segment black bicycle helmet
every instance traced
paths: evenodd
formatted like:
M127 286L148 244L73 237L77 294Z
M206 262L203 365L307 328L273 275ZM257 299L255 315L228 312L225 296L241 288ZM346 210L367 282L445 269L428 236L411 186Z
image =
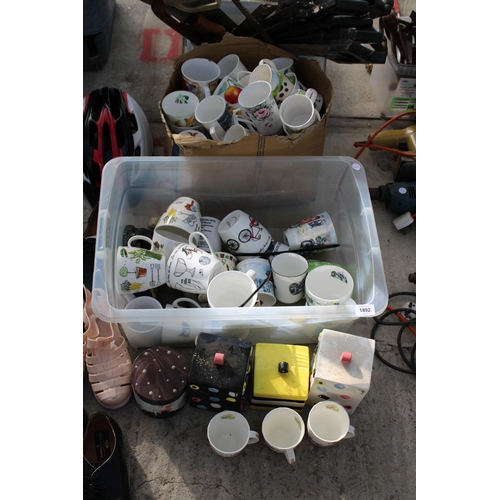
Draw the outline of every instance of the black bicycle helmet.
M113 158L123 156L151 156L153 152L153 140L149 123L142 109L131 95L119 89L104 87L93 91L84 97L83 104L83 172L84 192L90 204L94 206L98 201L101 182L102 171L107 162Z

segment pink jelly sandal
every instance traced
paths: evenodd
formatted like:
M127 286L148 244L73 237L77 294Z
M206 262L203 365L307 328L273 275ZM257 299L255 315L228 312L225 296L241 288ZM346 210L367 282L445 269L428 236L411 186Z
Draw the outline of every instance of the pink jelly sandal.
M92 309L91 300L91 292L83 284L83 294L84 298L83 309L83 373L86 369L86 358L87 348L86 350L87 339L91 337L96 337L98 334L98 330L96 321L96 317Z
M131 383L132 364L126 340L122 337L116 324L105 322L95 317L96 327L99 333L95 336L88 336L86 344L86 366L90 383L96 398L101 405L108 409L118 409L125 405L129 400L132 394Z

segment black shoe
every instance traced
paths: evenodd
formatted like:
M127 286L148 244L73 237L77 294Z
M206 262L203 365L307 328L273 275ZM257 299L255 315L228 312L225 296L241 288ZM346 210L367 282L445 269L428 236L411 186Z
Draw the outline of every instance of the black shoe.
M104 412L98 411L89 417L87 427L83 440L83 499L130 500L127 469L123 454L122 437L121 430L115 420L108 416Z

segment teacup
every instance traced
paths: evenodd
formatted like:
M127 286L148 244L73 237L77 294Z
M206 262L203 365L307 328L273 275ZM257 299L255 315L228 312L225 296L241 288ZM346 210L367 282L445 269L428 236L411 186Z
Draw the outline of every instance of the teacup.
M127 294L141 292L161 286L166 282L165 272L166 268L165 256L163 254L153 251L154 245L152 240L146 236L138 235L131 237L128 241L127 246L119 246L116 255L116 275L117 291L121 294ZM150 250L131 246L132 241L143 240L150 244Z
M268 307L273 306L276 302L276 298L274 292L274 287L271 268L269 260L264 258L250 258L244 260L237 264L236 268L238 271L245 272L252 270L256 273L254 280L256 287L263 285L259 291L257 297L260 306Z
M314 102L317 95L316 90L309 88L304 95L299 93L286 97L279 107L279 113L283 125L289 133L296 133L301 131L310 126L314 125L317 120L316 109L315 111Z
M272 95L275 96L279 90L281 85L281 75L277 71L275 65L271 61L267 59L262 59L259 64L251 73L248 80L248 85L255 82L262 81L268 82L271 86Z
M200 99L204 99L213 93L218 84L220 72L220 68L216 63L205 58L192 58L184 62L181 67L182 81L182 88L194 94Z
M211 95L202 100L198 105L195 112L196 120L203 125L213 139L219 141L224 137L225 133L234 123L233 115L225 99L219 95Z
M352 276L343 268L333 265L324 265L312 269L308 274L305 283L305 294L306 304L310 306L326 306L346 304L351 298L354 287L354 282Z
M208 287L213 278L224 271L224 266L211 250L210 253L204 251L200 249L195 245L194 240L195 236L206 238L202 233L192 233L189 237L188 243L179 245L174 248L166 264L166 283L170 288L193 294L201 294L206 293ZM210 247L208 240L206 241L210 249Z
M275 295L278 301L287 304L295 303L304 297L304 287L305 281L308 271L308 261L303 257L295 253L287 252L275 256L271 262L271 267L273 275L273 280L275 288Z
M207 430L207 438L212 449L219 455L223 457L232 457L238 454L249 444L256 444L259 440L259 435L256 431L251 430L247 420L240 413L228 410L226 410L216 414L210 421Z
M333 445L346 438L351 438L355 436L355 428L350 423L349 415L343 407L334 401L329 400L316 403L309 412L307 423L307 428L308 436L315 445L322 447Z
M294 449L299 445L303 438L305 433L305 425L303 419L296 411L286 407L279 407L270 411L265 417L262 423L262 434L269 447L276 452L285 454L288 463L292 464L296 462Z

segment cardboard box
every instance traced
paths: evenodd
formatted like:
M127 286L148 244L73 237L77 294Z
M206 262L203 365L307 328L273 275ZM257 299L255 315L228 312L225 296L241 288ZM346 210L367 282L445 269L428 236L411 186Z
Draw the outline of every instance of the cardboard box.
M220 43L200 45L189 52L180 56L174 63L174 69L170 82L158 104L161 118L165 128L168 150L173 156L322 156L325 142L327 123L333 99L333 89L331 83L316 61L298 58L286 51L253 38L239 37L227 34ZM264 136L260 134L250 134L234 144L181 136L171 132L161 106L162 98L171 92L182 88L182 78L180 69L184 61L197 57L206 58L216 62L231 53L236 53L249 71L253 70L262 58L290 57L294 59L295 72L300 82L307 87L312 87L323 96L324 102L320 112L321 120L315 125L299 133L288 136L284 135Z

